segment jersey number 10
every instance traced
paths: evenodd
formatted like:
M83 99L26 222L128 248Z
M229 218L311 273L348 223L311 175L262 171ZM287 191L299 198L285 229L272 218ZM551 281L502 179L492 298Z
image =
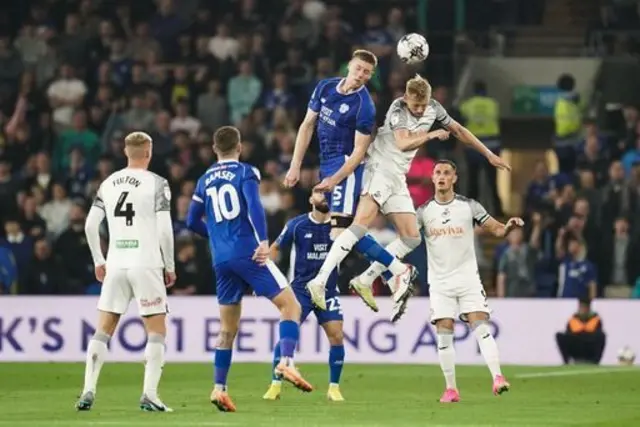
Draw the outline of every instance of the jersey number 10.
M133 219L135 216L135 212L133 209L133 203L125 203L129 192L125 191L120 194L114 210L114 217L124 217L126 226L133 226Z
M206 189L206 193L210 197L213 211L216 223L220 223L224 220L234 220L240 213L240 202L238 194L234 186L230 184L223 184L220 188L212 187Z

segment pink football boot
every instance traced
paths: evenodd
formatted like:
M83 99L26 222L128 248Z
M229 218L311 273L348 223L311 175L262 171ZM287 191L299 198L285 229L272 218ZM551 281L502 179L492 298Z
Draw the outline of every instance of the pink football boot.
M459 402L460 400L460 396L458 390L454 389L446 389L443 394L439 401L442 403L452 403Z
M507 381L504 376L500 375L497 375L494 380L493 385L493 392L496 396L508 391L509 391L510 387L510 385Z

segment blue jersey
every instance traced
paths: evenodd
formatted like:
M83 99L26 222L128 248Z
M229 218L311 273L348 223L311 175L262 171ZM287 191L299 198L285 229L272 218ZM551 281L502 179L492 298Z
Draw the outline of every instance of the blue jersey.
M212 165L197 182L192 204L201 205L200 209L190 209L190 216L204 213L205 217L206 232L208 236L215 265L228 261L241 258L251 258L260 241L267 240L266 223L264 211L259 198L259 185L260 175L257 169L243 162L225 160ZM195 218L191 218L191 223L195 222Z
M356 131L369 136L374 129L376 112L374 104L368 91L365 86L347 95L340 93L337 88L343 79L338 77L322 80L317 84L307 107L318 114L317 129L317 135L319 142L321 164L338 158L343 159L353 153L355 135Z
M307 283L317 275L332 245L332 241L330 236L331 226L330 221L320 223L314 220L310 214L302 214L288 221L275 243L282 249L291 249L290 270L289 279L295 289L305 288ZM327 288L334 290L337 286L337 269L332 272L327 283Z
M567 256L561 263L559 269L559 278L558 297L567 298L581 298L589 295L589 284L596 281L596 271L594 266L589 260L573 260Z

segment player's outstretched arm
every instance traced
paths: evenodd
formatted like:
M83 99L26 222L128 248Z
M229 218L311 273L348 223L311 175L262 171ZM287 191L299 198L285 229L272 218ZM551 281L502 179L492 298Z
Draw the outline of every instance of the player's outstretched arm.
M437 139L440 140L445 140L449 138L449 133L447 130L441 129L429 132L425 131L412 132L405 128L394 131L394 139L397 147L402 151L413 151L429 141Z
M295 143L294 150L289 170L285 177L284 185L288 187L293 187L298 182L303 159L308 149L314 130L318 115L318 113L312 109L308 108L305 116L298 130Z
M492 217L488 217L482 224L483 229L488 231L497 237L503 237L507 235L511 231L515 228L518 228L524 226L524 221L520 218L516 217L510 218L506 224L501 223Z
M94 264L96 267L105 265L106 261L102 252L100 242L99 227L105 217L104 205L98 197L90 209L85 222L85 233Z
M511 167L498 156L489 149L470 131L452 118L446 126L446 128L461 142L469 146L483 155L493 166L503 170L511 171Z

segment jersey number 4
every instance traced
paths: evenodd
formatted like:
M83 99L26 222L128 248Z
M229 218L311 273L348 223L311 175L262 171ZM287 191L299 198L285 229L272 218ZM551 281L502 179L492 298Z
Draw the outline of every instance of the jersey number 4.
M240 200L236 188L230 184L223 184L220 188L212 187L206 189L206 193L210 197L213 211L216 223L220 223L224 220L234 220L240 213Z
M135 212L133 209L133 203L126 203L126 200L129 193L127 190L121 193L114 209L114 217L124 217L126 222L126 226L133 226L133 219L135 216Z

